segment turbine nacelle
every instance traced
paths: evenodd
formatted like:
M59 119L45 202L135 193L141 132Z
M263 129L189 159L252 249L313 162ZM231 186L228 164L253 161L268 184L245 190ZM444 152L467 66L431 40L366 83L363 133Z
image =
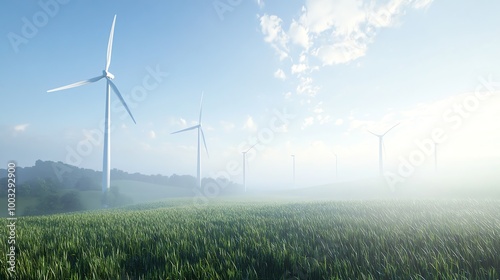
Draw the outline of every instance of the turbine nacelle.
M113 79L116 77L111 73L105 70L103 70L103 76L107 78L112 80Z

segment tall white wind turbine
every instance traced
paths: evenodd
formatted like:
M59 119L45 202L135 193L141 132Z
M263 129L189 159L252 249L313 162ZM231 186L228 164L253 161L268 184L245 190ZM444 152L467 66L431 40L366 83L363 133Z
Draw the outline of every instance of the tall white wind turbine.
M379 172L380 176L383 176L383 137L391 130L398 125L400 124L398 122L397 124L393 126L384 133L382 134L376 134L370 131L367 131L379 138Z
M102 191L105 192L110 189L110 91L113 90L127 111L134 122L136 122L124 99L116 86L112 81L115 76L108 71L110 66L113 40L116 17L115 14L113 21L108 42L107 53L105 65L102 75L86 80L80 81L75 83L49 90L46 92L53 92L73 88L96 82L104 78L106 79L106 97L105 120L104 146L103 161L103 168Z
M202 92L200 104L199 121L197 125L184 129L172 133L170 134L174 134L186 131L191 130L197 129L198 133L197 154L197 184L200 189L201 187L201 150L200 133L203 140L204 146L208 157L208 150L205 139L202 127L202 110L203 92Z
M253 147L257 145L257 143L253 145L245 151L242 152L243 156L243 181L244 189L245 193L247 191L246 182L246 155Z

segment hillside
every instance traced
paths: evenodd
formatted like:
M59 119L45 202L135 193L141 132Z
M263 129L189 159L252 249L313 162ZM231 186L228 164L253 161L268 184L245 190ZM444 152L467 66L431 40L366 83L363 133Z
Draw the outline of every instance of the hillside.
M193 189L196 185L196 179L188 175L178 175L174 174L170 176L159 175L146 175L138 173L128 173L114 168L111 172L111 191L108 198L112 197L111 203L105 203L101 187L102 172L77 167L58 162L36 160L35 166L27 167L16 167L15 177L16 181L16 205L17 215L30 215L51 214L84 210L100 209L105 205L112 207L183 197L190 197L194 195ZM217 183L224 183L225 188L221 188L219 195L225 195L241 192L241 186L218 179ZM0 169L0 197L7 197L7 173L6 169ZM7 209L7 200L3 198L0 202L1 209ZM202 185L216 180L209 178L203 178ZM0 216L5 216L7 212L0 212Z

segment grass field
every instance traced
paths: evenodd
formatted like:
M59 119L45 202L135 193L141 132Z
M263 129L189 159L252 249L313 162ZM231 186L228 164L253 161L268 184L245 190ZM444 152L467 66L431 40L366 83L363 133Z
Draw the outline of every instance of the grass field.
M17 222L17 279L496 279L500 278L500 205L498 201L403 201L279 202L219 201L200 208L193 207L179 200L174 203L166 202L132 206L128 208L61 215L19 218ZM2 269L0 278L7 279L7 269ZM4 256L0 261L1 267L8 267ZM2 227L2 235L7 236L7 227ZM3 253L7 248L5 242L1 244Z

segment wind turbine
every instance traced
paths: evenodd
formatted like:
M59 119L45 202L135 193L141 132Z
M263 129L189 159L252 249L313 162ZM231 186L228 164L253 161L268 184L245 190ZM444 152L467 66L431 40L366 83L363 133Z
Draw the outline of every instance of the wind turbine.
M256 143L250 147L250 148L243 152L242 151L243 157L243 183L245 192L247 191L246 182L246 153L248 153L253 147L257 145L257 143Z
M203 139L204 146L207 153L207 157L209 155L202 127L202 110L203 92L202 92L200 104L199 121L197 125L184 129L172 133L170 134L174 134L186 131L191 130L197 129L198 133L197 154L197 183L199 188L201 188L201 163L200 134Z
M398 125L400 124L398 122L397 124L393 126L384 133L382 134L376 134L370 131L367 131L370 133L378 137L379 139L379 170L380 176L383 176L383 154L382 156L383 148L383 137L391 130Z
M293 184L295 187L295 156L293 153L291 156L293 159Z
M116 86L111 80L114 79L114 75L108 72L111 60L112 48L116 16L115 14L113 21L108 42L106 61L104 70L102 71L102 75L86 80L80 81L75 83L49 90L46 92L53 92L77 87L96 82L104 78L106 79L106 98L105 121L104 145L103 160L103 169L102 190L104 194L110 187L110 91L112 89L128 112L135 124L136 122L124 99Z

